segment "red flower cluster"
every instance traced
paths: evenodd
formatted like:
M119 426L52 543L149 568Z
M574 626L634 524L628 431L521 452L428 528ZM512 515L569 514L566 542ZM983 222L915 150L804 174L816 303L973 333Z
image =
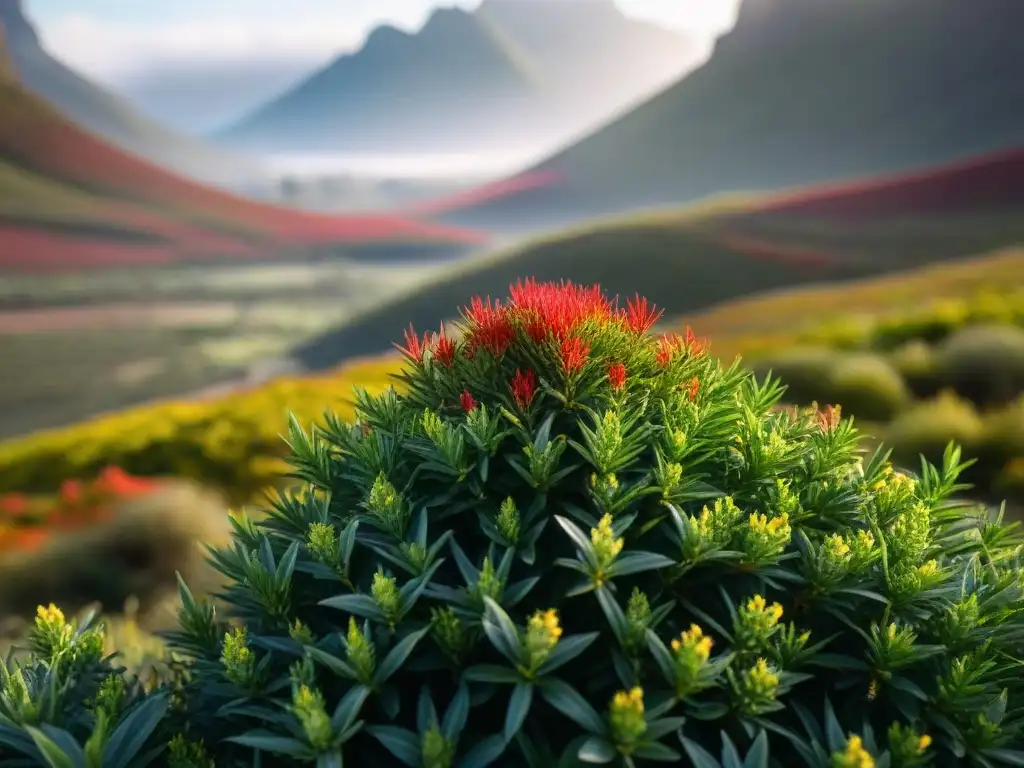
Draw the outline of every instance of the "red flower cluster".
M464 411L468 413L474 410L477 405L476 401L468 390L464 390L460 397L460 403Z
M519 407L525 409L530 403L535 395L537 384L536 376L532 370L527 370L525 373L517 369L510 386L511 391L516 402Z
M452 367L455 358L456 348L455 342L447 337L442 323L438 333L425 332L421 341L411 323L405 333L405 346L395 345L398 350L417 363L422 363L426 352L430 351L434 359L446 367Z
M624 387L627 376L626 370L624 364L620 362L616 362L609 365L608 376L608 381L613 390L619 391Z

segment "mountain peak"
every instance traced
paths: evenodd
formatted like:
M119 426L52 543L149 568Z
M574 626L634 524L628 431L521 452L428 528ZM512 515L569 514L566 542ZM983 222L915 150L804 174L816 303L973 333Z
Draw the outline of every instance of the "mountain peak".
M38 45L39 41L37 33L25 15L23 7L22 0L0 0L0 27L3 27L6 37L7 44L12 47L21 43L28 43Z

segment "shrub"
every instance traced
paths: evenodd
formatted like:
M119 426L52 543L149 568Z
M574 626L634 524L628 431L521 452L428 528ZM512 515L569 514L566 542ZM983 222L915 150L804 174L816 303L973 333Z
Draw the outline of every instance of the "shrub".
M979 405L1004 404L1024 391L1024 329L1010 326L973 326L955 334L939 347L937 361L938 374L945 385L954 388L958 393Z
M193 480L224 492L233 504L247 503L267 487L282 480L282 461L286 448L279 437L286 429L289 410L304 421L319 417L328 406L347 418L351 413L352 390L356 385L378 393L387 386L389 373L397 368L394 360L353 361L330 375L300 379L286 379L218 400L162 403L135 408L72 426L0 443L0 492L53 493L68 479L94 476L113 463L131 474L149 477L175 477Z
M958 397L952 391L944 391L934 399L917 403L908 408L883 429L883 440L893 450L893 460L905 467L916 467L920 455L932 462L940 461L946 447L951 441L968 447L973 451L980 441L984 428L982 418L973 404Z
M910 312L880 320L874 329L872 336L872 344L878 349L893 349L913 340L921 340L932 344L943 340L966 323L969 315L968 303L959 299L944 299L936 302L925 310Z
M824 402L829 399L824 391L837 362L843 357L843 353L827 347L798 346L764 358L751 363L750 368L755 375L764 378L769 372L780 380L786 385L785 402L796 404L808 404L814 401Z
M880 454L861 462L855 430L834 411L778 411L779 387L713 361L694 337L647 337L657 315L639 298L619 312L596 290L530 283L516 285L508 305L474 302L466 312L464 340L407 335L406 394L359 395L355 425L332 419L308 433L291 425L292 469L309 484L304 497L284 492L261 522L237 520L234 544L213 557L231 583L223 595L235 624L227 624L182 586L181 629L169 637L170 646L191 661L175 692L176 706L150 743L177 733L171 766L341 765L343 755L356 765L545 767L593 764L797 765L1019 765L1024 695L1020 536L997 519L969 517L946 499L957 487L959 452L951 448L918 479L894 471ZM32 744L9 737L6 749L32 754Z
M828 402L841 404L844 410L852 415L871 421L887 420L905 405L910 396L910 392L901 377L885 359L870 353L847 353L824 348L807 347L792 349L770 359L760 360L751 367L754 373L763 376L769 371L786 385L784 397L787 402L804 405L814 402Z
M906 405L911 395L902 377L885 359L875 355L862 353L850 355L839 360L826 381L827 397L822 399L842 405L843 409L860 418L871 421L887 421Z
M900 375L914 396L923 399L933 397L942 389L936 372L936 356L933 347L921 340L912 340L892 351L888 357L889 362Z

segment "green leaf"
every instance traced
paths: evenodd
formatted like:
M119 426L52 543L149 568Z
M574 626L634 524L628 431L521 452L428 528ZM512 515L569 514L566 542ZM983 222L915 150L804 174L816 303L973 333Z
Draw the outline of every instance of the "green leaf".
M615 760L620 755L612 744L605 739L600 737L592 736L587 739L578 751L577 756L581 762L596 764L606 764Z
M980 750L981 754L985 757L1006 765L1017 766L1024 766L1024 751L998 748Z
M464 671L462 676L464 681L516 685L523 681L521 675L513 669L496 665L476 665Z
M465 727L467 721L470 701L468 688L463 681L449 705L441 727L443 735L450 740L455 740Z
M518 683L513 690L509 703L504 724L503 735L506 742L510 741L519 731L528 713L533 700L533 685L528 683Z
M345 679L355 680L357 677L356 671L343 660L321 649L309 646L305 648L306 654L315 661L319 662L329 669L336 675Z
M420 739L419 735L405 729L394 726L381 725L377 726L367 726L365 730L376 739L393 755L405 765L414 768L419 768L422 763L422 755Z
M636 747L633 753L636 757L657 762L663 762L678 763L681 759L681 755L676 751L661 743L652 741L640 744Z
M747 754L743 764L743 768L768 768L769 762L769 745L767 732L762 729L751 746Z
M331 720L332 729L336 731L346 731L353 727L363 706L371 691L366 685L355 685L346 692L337 705L332 715Z
M486 635L497 650L514 664L518 664L522 654L521 642L518 631L508 615L491 597L484 597L485 611L483 622L483 627Z
M167 712L169 701L165 695L155 695L148 698L123 718L111 735L104 748L104 766L111 768L127 768L145 744Z
M593 545L589 537L577 526L571 521L566 518L556 514L554 517L556 521L570 537L580 553L588 563L593 567L596 563Z
M605 732L604 722L595 709L573 688L569 684L557 679L550 678L543 680L540 684L540 692L544 699L550 704L589 732L595 734L601 734Z
M301 758L307 758L311 756L311 751L307 746L297 739L281 736L265 730L254 730L237 736L227 737L225 741L258 750Z
M409 635L395 645L380 664L374 676L374 683L379 686L390 678L402 665L409 657L420 640L429 632L430 628L426 627Z
M336 609L381 623L385 623L385 617L376 603L370 596L358 594L347 594L336 596L319 601L319 605Z
M616 558L608 568L608 576L613 578L648 571L673 567L677 564L674 560L659 554L639 551L626 553Z
M276 584L281 585L289 584L296 564L300 543L295 540L288 548L281 559L274 574L274 579Z
M47 768L78 768L74 760L47 735L41 730L25 724L24 728L28 733L44 759Z
M628 626L626 616L608 589L603 585L594 592L614 634L620 645L624 644L628 633Z
M464 757L456 763L456 768L486 768L494 763L504 753L507 743L501 735L492 735L474 745Z
M570 636L560 640L545 660L537 670L537 674L546 675L558 669L579 656L601 635L597 632Z
M693 768L722 768L721 764L703 747L695 742L680 734L680 740L688 758L692 764Z

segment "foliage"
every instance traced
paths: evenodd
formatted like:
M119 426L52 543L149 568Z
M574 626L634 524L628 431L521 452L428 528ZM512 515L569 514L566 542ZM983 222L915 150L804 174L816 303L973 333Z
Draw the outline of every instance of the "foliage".
M974 402L982 405L1006 403L1024 391L1024 328L1009 326L985 326L969 327L958 332L945 341L938 350L936 363L940 380Z
M261 522L238 519L232 547L213 551L213 561L230 582L222 595L231 623L181 585L180 626L167 640L188 668L134 712L175 702L151 741L171 766L380 764L443 767L682 763L706 766L1020 765L1024 718L1022 537L1013 525L948 501L966 464L952 445L917 477L894 471L882 452L863 460L854 428L835 409L779 411L780 385L715 362L695 336L647 336L657 314L639 297L620 311L595 289L526 282L504 306L475 300L466 311L462 336L407 334L404 393L359 394L354 425L330 415L309 433L294 420L289 431L292 472L308 485L305 494L283 492ZM33 730L13 719L6 749L28 754ZM78 749L64 736L52 739L67 755Z
M11 493L0 496L0 555L5 551L31 552L43 545L56 533L71 531L108 520L118 502L154 491L159 484L146 479L132 477L116 467L108 467L97 478L85 483L72 479L63 481L57 497L34 497Z
M54 493L66 480L92 476L113 463L134 475L153 477L169 476L192 479L224 491L233 504L247 502L264 489L279 482L286 468L282 460L286 449L279 436L287 430L289 410L304 421L319 417L327 406L343 417L350 415L353 386L375 392L386 388L388 373L397 368L392 360L356 361L326 376L282 380L219 400L163 403L131 409L69 427L0 443L0 493Z
M906 405L911 395L901 375L883 358L874 355L861 353L842 358L830 372L826 381L827 395L822 400L841 404L854 415L870 421L888 421Z

